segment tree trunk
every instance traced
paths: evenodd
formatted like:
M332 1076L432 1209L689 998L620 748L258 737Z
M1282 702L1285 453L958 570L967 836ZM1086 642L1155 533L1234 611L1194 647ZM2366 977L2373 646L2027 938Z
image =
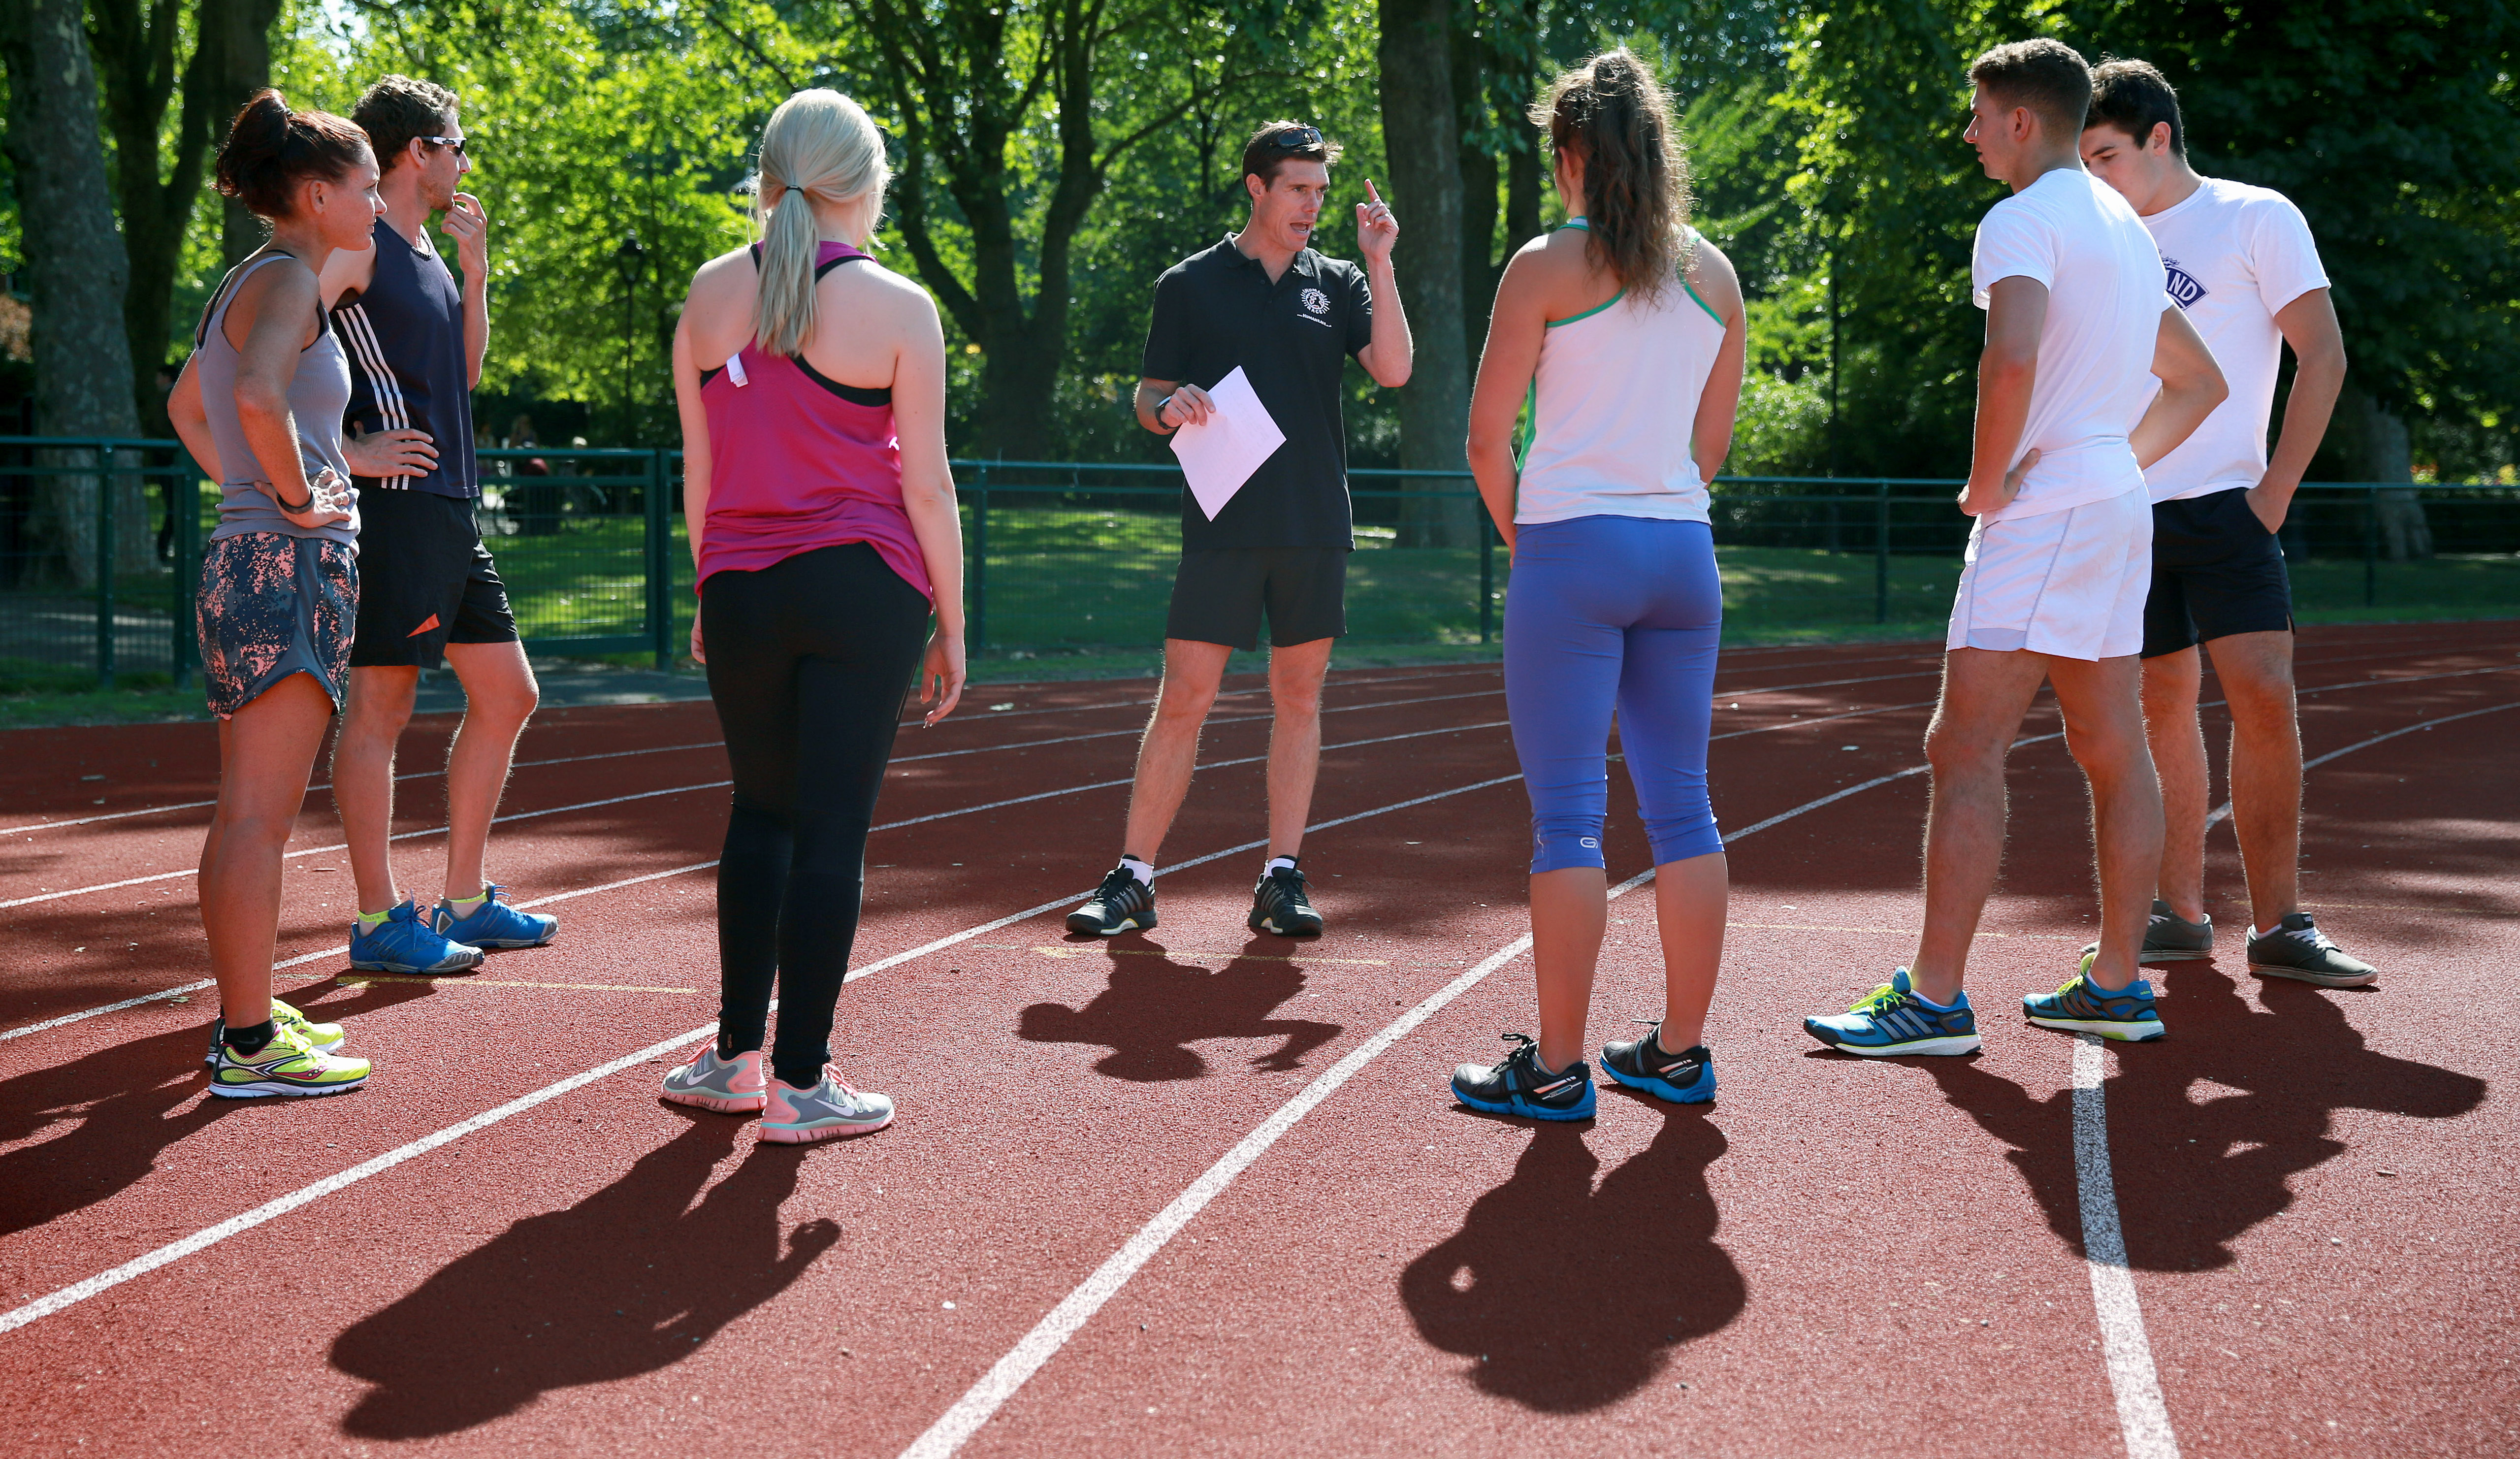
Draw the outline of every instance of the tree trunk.
M7 147L14 169L33 303L31 342L36 383L36 431L47 435L130 437L139 434L121 308L128 267L111 205L96 106L97 91L78 0L11 0L0 8L0 51L10 78ZM39 479L33 537L56 555L68 579L83 588L95 585L98 477L58 476ZM115 478L119 548L148 550L144 511L137 479ZM39 464L92 465L91 453L59 453Z
M2411 450L2405 420L2381 405L2368 391L2348 381L2338 401L2337 420L2345 429L2337 433L2352 479L2378 483L2411 481ZM2384 557L2395 562L2425 560L2434 556L2434 543L2422 504L2413 490L2381 492L2377 504L2377 528Z
M202 7L201 53L208 64L202 75L216 88L207 108L209 145L215 147L223 139L226 125L248 95L271 84L271 30L279 16L279 0L206 0ZM231 198L222 202L222 251L225 267L234 268L267 240L270 226Z
M1461 119L1453 91L1449 0L1382 0L1378 55L1389 197L1402 227L1394 258L1416 343L1412 380L1400 394L1403 468L1459 472L1466 466L1467 357L1462 309ZM1466 498L1403 502L1402 545L1465 547L1477 545L1475 503ZM1459 479L1404 479L1404 491L1461 491Z
M1462 191L1461 219L1461 270L1464 342L1468 357L1474 361L1482 351L1501 264L1495 256L1494 240L1499 211L1498 186L1501 174L1498 159L1477 139L1489 122L1485 66L1488 48L1468 25L1456 24L1451 35L1454 97L1461 110L1462 142L1458 153Z

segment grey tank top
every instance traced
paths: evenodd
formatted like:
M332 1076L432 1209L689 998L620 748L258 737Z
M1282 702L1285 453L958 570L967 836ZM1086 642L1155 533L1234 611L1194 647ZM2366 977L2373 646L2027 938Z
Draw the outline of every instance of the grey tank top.
M358 523L354 492L350 520L311 529L291 524L259 482L270 479L247 441L235 404L235 388L242 355L224 335L224 318L244 279L261 266L292 255L274 253L244 265L225 282L197 338L196 362L207 424L223 469L219 522L211 535L212 542L253 531L337 541L355 548ZM341 427L351 388L349 366L337 338L319 317L318 339L301 351L287 395L303 471L309 482L328 466L347 483L351 473L343 453Z

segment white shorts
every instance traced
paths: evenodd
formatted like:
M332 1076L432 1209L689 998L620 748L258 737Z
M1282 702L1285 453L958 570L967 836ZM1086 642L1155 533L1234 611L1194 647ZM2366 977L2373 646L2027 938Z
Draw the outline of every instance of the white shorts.
M2142 647L2143 610L2150 583L2152 514L2147 492L2140 489L2064 511L1976 524L1969 540L1945 647L2022 651L2085 661L2137 655Z

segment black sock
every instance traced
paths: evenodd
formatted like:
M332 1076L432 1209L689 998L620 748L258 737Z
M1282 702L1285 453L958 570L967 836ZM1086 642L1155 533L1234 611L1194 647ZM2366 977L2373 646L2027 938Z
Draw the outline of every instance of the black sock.
M803 1089L815 1086L823 1078L825 1065L814 1064L792 1068L774 1067L775 1078L792 1087Z
M744 1053L757 1052L761 1046L758 1040L743 1048L736 1047L737 1041L733 1035L721 1033L717 1041L715 1049L716 1057L722 1062L731 1062Z
M227 1047L239 1055L250 1057L263 1051L276 1037L276 1023L268 1019L259 1024L249 1026L227 1026L223 1035Z

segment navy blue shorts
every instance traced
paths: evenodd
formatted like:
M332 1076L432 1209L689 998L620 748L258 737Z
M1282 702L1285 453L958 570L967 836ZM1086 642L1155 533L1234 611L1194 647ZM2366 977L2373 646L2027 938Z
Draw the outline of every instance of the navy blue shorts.
M2294 629L2287 570L2279 544L2248 505L2245 487L2154 504L2153 511L2152 575L2144 610L2141 657L2149 659L2182 651L2204 642L2240 633Z

